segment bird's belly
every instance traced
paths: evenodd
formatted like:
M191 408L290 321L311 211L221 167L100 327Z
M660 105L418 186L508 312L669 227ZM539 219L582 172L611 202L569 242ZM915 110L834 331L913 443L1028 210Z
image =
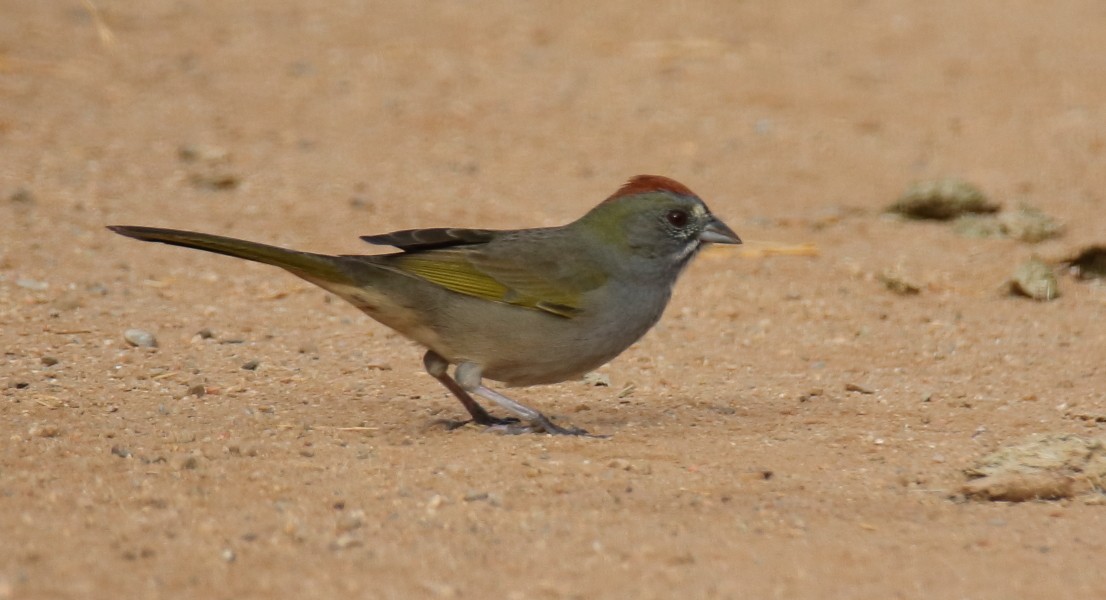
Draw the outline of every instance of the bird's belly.
M525 311L505 321L492 333L496 342L493 347L482 346L479 358L470 359L482 365L484 377L513 386L524 386L555 383L580 377L614 359L643 335L655 324L663 309L661 306L633 313L633 306L617 318L597 319L584 316L569 319L540 312L512 307L512 312Z

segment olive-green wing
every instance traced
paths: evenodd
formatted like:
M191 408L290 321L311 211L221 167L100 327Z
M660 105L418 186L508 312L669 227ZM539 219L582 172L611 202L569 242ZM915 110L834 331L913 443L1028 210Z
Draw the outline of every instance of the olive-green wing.
M583 264L566 262L562 257L550 257L531 252L521 252L509 248L505 251L486 251L487 246L446 248L373 257L375 262L423 279L455 292L483 299L541 311L567 318L578 316L583 310L581 303L584 293L601 285L607 278L600 270Z

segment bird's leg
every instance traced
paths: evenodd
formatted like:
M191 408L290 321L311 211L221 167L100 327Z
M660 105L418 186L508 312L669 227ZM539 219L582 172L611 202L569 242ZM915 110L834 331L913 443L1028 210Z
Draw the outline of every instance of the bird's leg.
M540 412L517 402L504 395L482 385L481 367L472 362L462 362L456 367L454 385L459 385L463 390L474 393L497 404L530 424L525 426L503 426L503 429L509 433L543 432L556 435L590 435L584 429L564 428L557 425Z
M482 407L452 378L447 373L449 364L446 359L432 350L428 350L424 357L424 364L426 371L456 396L464 406L471 416L474 423L486 426L505 425L517 423L518 419L502 419L492 416Z

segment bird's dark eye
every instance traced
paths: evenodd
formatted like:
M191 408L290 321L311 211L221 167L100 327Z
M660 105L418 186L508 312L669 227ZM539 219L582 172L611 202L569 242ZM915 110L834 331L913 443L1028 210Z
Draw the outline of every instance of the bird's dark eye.
M687 226L690 217L686 211L678 209L673 209L666 213L665 217L668 223L677 228L681 229Z

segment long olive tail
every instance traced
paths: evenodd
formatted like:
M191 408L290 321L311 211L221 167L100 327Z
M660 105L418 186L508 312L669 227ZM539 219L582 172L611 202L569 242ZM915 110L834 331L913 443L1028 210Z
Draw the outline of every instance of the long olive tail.
M223 236L187 231L160 228L133 226L107 226L111 230L122 235L144 241L157 242L208 251L280 267L314 283L330 282L344 284L355 283L347 269L341 257L302 252Z

